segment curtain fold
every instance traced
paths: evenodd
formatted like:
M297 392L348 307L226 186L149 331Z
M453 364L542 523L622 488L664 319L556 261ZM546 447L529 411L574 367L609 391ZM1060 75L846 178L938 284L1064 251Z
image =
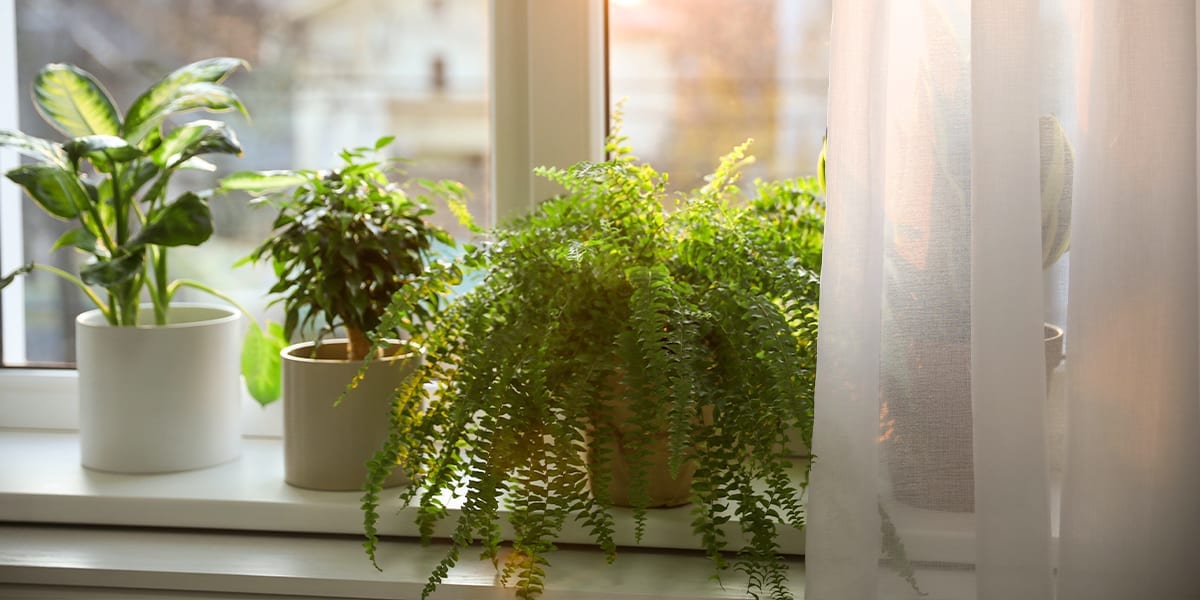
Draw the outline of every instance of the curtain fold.
M807 559L807 597L818 599L946 598L951 599L1200 599L1200 218L1197 208L1197 18L1195 1L972 0L834 0L830 74L828 200Z

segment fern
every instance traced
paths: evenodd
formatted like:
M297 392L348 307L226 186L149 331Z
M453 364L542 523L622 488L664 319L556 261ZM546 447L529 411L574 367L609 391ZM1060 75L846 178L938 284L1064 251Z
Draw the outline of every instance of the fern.
M635 539L641 539L652 502L651 460L662 453L671 477L690 477L691 526L718 576L732 567L747 574L751 596L788 598L786 566L777 543L780 529L803 526L804 514L791 463L783 454L791 436L811 441L818 279L823 210L811 182L755 182L748 197L741 186L741 168L751 161L744 143L725 156L705 187L677 198L666 193L667 176L634 159L617 128L609 141L610 160L535 171L566 190L524 217L490 233L489 241L454 261L437 266L394 297L382 327L402 323L427 359L407 386L397 391L388 442L372 462L363 502L368 555L375 559L382 481L392 469L401 468L414 482L399 497L414 506L421 534L427 541L447 514L442 498L458 495L462 500L447 553L431 575L425 595L432 593L468 547L477 543L520 597L535 597L543 590L555 543L568 519L581 523L611 561L616 558L617 526L611 508L617 465L626 460ZM456 297L449 282L474 267L483 267L481 283ZM731 559L726 529L735 514L747 542ZM501 553L501 521L506 518L513 532L511 553ZM438 389L425 410L416 410L426 386ZM405 317L414 305L424 307L419 318Z

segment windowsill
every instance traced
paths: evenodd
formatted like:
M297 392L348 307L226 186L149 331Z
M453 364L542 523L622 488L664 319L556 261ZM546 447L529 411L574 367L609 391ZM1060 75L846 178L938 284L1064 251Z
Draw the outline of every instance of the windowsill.
M70 582L74 585L326 595L310 585L294 582L316 578L342 595L357 597L391 597L410 589L417 592L445 548L422 548L414 539L417 534L410 509L384 510L380 526L382 534L410 539L387 539L382 546L383 574L375 572L361 551L360 492L319 492L295 488L283 482L282 443L279 439L244 439L242 458L213 468L158 475L118 475L81 468L76 433L0 429L0 521L8 522L0 536L0 581L33 584ZM600 552L590 547L569 548L551 555L550 591L560 590L564 597L663 597L741 597L744 586L737 573L727 573L725 589L708 579L712 566L699 552L657 551L644 548L688 550L695 548L688 507L654 510L640 549L622 550L616 564L606 567ZM490 562L467 559L453 571L447 588L473 589L492 598L495 573ZM632 516L629 510L616 509L618 545L632 546ZM591 545L585 530L569 520L559 542ZM802 532L781 531L784 552L803 553ZM803 587L801 560L793 559L792 586ZM449 514L442 535L454 524L454 503ZM198 574L192 563L205 565ZM740 541L731 535L732 548Z
M78 436L74 433L0 429L0 521L98 525L168 527L325 534L362 534L361 492L320 492L291 487L283 481L282 440L244 438L242 457L231 462L206 469L154 475L123 475L90 470L79 466ZM699 548L691 530L690 507L652 510L641 547L690 550ZM418 537L412 509L384 505L379 526L382 535ZM613 508L617 528L616 543L629 546L634 544L632 510ZM592 544L586 530L569 519L558 541L565 543ZM803 554L803 534L797 530L780 530L782 551L792 554ZM459 503L446 499L450 514L437 534L448 538ZM740 541L731 536L731 547Z
M0 596L75 598L97 598L101 590L116 588L114 597L149 597L146 593L131 590L159 590L155 598L234 598L279 597L362 598L418 598L429 573L445 551L445 546L422 547L414 542L389 542L381 550L381 571L376 571L364 557L358 540L349 537L277 535L181 530L89 528L0 524ZM623 549L614 565L606 565L599 551L564 547L551 556L544 600L569 599L594 600L640 598L744 598L745 582L739 573L726 573L724 588L708 579L712 569L706 558L694 553L682 554ZM513 591L500 589L491 562L476 560L471 552L451 571L434 598L511 598ZM804 566L799 560L790 561L789 577L795 597L803 597ZM58 586L42 597L30 594L42 586Z

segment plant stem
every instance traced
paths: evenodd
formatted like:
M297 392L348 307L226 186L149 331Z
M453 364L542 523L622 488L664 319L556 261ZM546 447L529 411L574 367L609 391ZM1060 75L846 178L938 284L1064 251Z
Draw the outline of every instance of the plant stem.
M347 332L348 341L347 346L347 359L358 361L365 359L372 345L362 330L347 325L345 328Z
M86 294L92 302L104 315L107 321L112 325L118 325L112 304L113 297L110 294L110 304L106 304L95 292L80 279L70 273L52 266L38 263L33 265L34 269L48 272L68 281L73 284Z
M173 294L167 281L166 250L159 247L149 247L149 253L153 266L154 278L149 289L150 294L155 311L156 324L162 325L166 324L166 318L170 300Z
M192 280L180 279L172 282L167 286L164 297L168 305L176 291L181 287L188 287L202 291L218 298L232 305L243 315L253 322L254 317L244 306L228 295L199 282Z
M113 201L114 209L116 232L116 243L122 246L128 241L128 228L129 206L122 207L121 205L131 203L133 199L123 199L121 192L121 187L120 182L122 170L118 167L116 162L112 160L110 155L106 152L113 167L113 171L110 179L111 183L111 192Z

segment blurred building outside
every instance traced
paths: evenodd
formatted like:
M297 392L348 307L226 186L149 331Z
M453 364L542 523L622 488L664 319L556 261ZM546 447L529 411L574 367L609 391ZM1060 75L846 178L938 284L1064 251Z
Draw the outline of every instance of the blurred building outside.
M21 128L34 134L59 140L38 118L29 101L28 85L45 62L78 64L105 83L122 108L151 83L180 64L223 54L247 59L254 70L236 75L229 82L250 111L251 123L236 115L219 115L236 129L246 152L242 158L217 160L220 175L243 169L333 168L340 148L371 144L383 135L396 135L393 154L413 160L406 168L413 177L460 179L473 191L472 211L479 223L491 224L489 191L488 0L16 0ZM694 187L734 145L752 136L757 160L747 177L781 178L813 174L824 131L830 0L611 0L609 11L610 102L625 100L625 130L637 155L670 174L673 190ZM178 275L205 281L261 312L272 277L269 266L229 268L269 233L272 210L249 208L244 196L213 199L217 236L201 247L174 250L172 264ZM27 353L30 362L73 362L73 318L90 307L71 286L40 273L26 279ZM25 257L73 269L71 252L46 253L64 227L27 204L24 213ZM211 174L190 174L176 183L194 188L212 185ZM458 233L452 216L441 214L442 223Z

